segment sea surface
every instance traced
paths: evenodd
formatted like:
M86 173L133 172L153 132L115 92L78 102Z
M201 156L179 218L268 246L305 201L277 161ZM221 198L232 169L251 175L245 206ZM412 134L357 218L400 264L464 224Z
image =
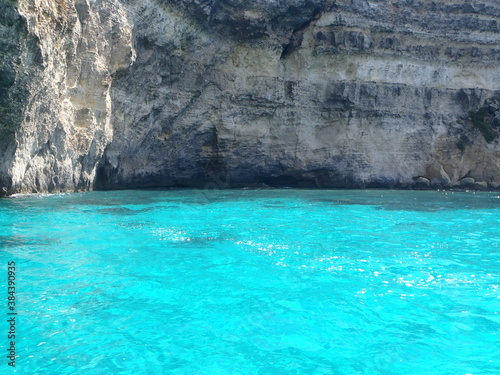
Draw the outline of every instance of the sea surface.
M73 194L17 196L0 200L0 292L2 299L0 333L0 373L30 375L282 374L389 375L499 375L500 367L500 193L280 189L276 190L145 190ZM9 367L7 262L15 262L16 276L16 368Z

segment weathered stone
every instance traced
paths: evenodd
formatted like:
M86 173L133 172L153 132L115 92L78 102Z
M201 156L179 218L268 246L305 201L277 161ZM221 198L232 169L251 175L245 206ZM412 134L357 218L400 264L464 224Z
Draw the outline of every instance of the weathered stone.
M478 190L486 190L488 187L488 183L484 181L479 181L481 182L475 182L474 184L474 188Z
M8 130L0 139L0 195L22 192L64 191L153 186L261 186L346 187L412 187L416 175L434 181L433 187L457 185L464 175L493 186L500 182L499 102L500 6L496 0L458 4L453 0L438 1L258 0L254 1L228 0L111 0L93 1L19 0L16 6L5 4L0 22L1 49L0 93L9 117Z
M430 183L433 187L438 188L442 187L443 185L443 181L439 178L433 178Z
M430 185L430 181L427 178L423 177L418 177L415 182L416 182L416 184L421 186L428 187Z
M500 184L495 182L489 182L488 185L489 188L494 189L498 189L500 188Z
M460 180L460 185L462 186L469 187L473 187L474 183L475 185L475 180L473 178L467 177Z

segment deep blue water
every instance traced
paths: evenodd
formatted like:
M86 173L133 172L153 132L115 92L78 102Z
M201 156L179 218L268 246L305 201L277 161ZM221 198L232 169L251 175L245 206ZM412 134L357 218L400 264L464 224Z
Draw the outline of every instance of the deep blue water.
M463 375L500 374L500 194L393 191L283 190L235 190L231 191L167 190L102 192L17 197L0 200L0 292L7 301L7 262L16 261L17 332L16 343L16 374L39 375L80 374L96 375L125 374L324 374L347 375L398 374ZM1 373L15 373L7 365L7 302L2 309L4 328L0 329Z

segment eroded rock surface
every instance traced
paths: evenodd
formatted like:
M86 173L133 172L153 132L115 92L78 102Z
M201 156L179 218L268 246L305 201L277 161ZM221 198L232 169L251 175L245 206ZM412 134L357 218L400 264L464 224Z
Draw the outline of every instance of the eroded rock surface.
M0 20L1 46L0 97L0 194L156 186L270 186L439 188L453 186L497 189L500 183L500 5L497 1L353 0L178 0L4 0Z

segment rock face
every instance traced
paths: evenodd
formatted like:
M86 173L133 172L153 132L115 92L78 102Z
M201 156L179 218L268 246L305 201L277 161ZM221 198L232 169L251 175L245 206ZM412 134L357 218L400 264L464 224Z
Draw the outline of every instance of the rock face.
M500 183L500 5L497 0L468 1L386 0L32 0L3 0L0 10L0 195L22 192L46 192L157 186L206 186L223 187L256 186L437 188L455 186L497 189Z

